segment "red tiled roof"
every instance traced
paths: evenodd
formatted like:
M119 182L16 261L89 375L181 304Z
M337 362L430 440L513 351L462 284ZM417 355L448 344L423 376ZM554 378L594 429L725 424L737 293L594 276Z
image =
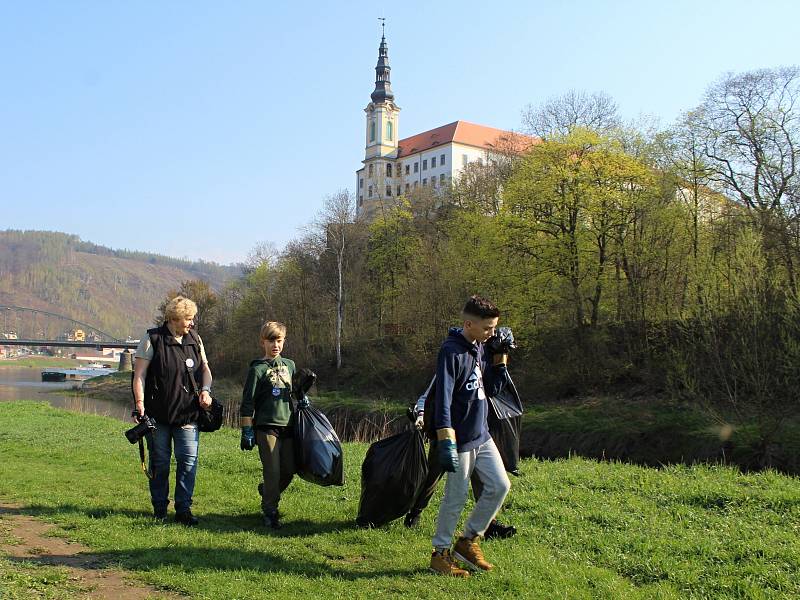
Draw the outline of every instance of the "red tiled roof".
M398 141L398 158L420 152L449 143L457 143L486 149L509 148L518 151L523 151L532 144L537 143L538 139L512 132L475 124L464 121L457 121Z

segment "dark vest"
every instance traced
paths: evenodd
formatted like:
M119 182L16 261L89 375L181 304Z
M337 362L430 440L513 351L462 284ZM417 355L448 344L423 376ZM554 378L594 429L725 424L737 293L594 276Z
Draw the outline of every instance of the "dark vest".
M201 383L201 359L198 342L195 332L191 331L183 337L180 345L164 323L161 327L148 330L154 354L147 370L145 381L145 412L159 423L173 425L183 425L197 421L199 407L186 365L186 359L190 358L195 362L190 370L199 390Z

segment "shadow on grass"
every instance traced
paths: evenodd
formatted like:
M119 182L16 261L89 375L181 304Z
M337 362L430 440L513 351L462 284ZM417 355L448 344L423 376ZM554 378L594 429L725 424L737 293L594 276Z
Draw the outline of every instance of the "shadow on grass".
M283 521L283 527L277 531L264 527L261 513L239 514L229 514L207 513L195 515L201 520L196 530L223 533L252 532L261 533L274 537L302 537L320 534L340 532L357 529L355 520L349 521L342 520L319 522L302 519L294 520L290 518ZM56 515L71 514L80 515L94 519L121 517L151 520L153 515L151 511L104 507L86 507L69 504L61 504L54 506L32 504L24 507L14 508L0 507L0 514L23 514L35 517L51 518ZM170 514L166 525L180 527ZM154 527L163 525L152 520Z
M177 568L190 573L203 571L251 569L268 572L277 572L305 577L333 576L348 580L358 580L379 577L407 577L426 572L424 568L412 569L371 569L359 570L359 564L369 567L371 561L343 564L340 569L322 559L289 560L268 548L256 551L225 547L217 550L201 546L187 546L167 545L153 548L135 548L82 554L84 567L100 569L115 566L130 570L149 571L163 567ZM338 521L319 523L306 520L288 521L282 529L275 531L267 529L262 525L260 515L231 515L209 514L203 516L198 531L229 533L250 531L277 538L302 537L323 533L332 533L357 529L355 521ZM70 514L98 519L120 516L138 519L151 519L151 512L101 507L81 507L69 504L52 506L32 505L22 507L0 507L0 514L22 514L35 517L52 518ZM25 558L23 562L47 565L69 564L72 557L53 555ZM166 526L152 521L154 527L183 527L170 522Z
M361 571L353 570L353 564L338 568L321 560L308 559L296 560L285 558L278 553L267 550L255 551L226 548L216 552L209 549L190 546L169 545L162 547L87 553L81 555L82 568L96 569L119 568L131 571L147 572L166 567L171 570L177 569L189 575L219 571L234 571L251 570L309 578L332 577L352 581L382 577L396 577L405 578L427 572L423 567L415 569L372 569ZM18 563L52 566L66 566L75 561L75 556L49 554L44 556L6 559Z
M72 556L53 554L12 560L30 564L51 565L71 565L78 557L81 568L96 569L115 567L136 571L150 571L164 567L181 569L189 574L219 570L239 571L245 569L268 572L276 572L304 577L321 577L330 576L353 581L378 577L407 577L422 573L424 569L403 569L369 568L372 562L366 559L338 566L320 558L288 559L268 547L261 550L246 550L227 547L213 548L205 546L177 545L169 544L150 548L133 548L102 552L81 553ZM354 521L339 521L320 523L305 520L290 522L282 529L275 531L264 528L259 515L225 515L207 514L196 530L214 532L262 531L268 536L278 538L307 536L322 533L333 533L356 528ZM23 507L0 507L0 514L18 514L44 518L62 518L66 515L86 516L97 519L124 516L138 519L151 517L150 512L97 507L89 509L68 504L53 506L32 505ZM162 525L153 521L153 527L183 527L177 524Z

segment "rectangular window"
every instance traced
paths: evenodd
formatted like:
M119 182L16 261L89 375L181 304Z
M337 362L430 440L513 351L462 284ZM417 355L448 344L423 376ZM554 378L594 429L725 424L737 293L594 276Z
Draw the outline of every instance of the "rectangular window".
M410 165L406 164L405 167L405 173L406 175L410 174Z
M386 175L387 177L391 177L392 175L392 164L388 163L386 166Z
M373 187L370 185L368 188L368 198L372 198L373 192Z
M462 162L463 166L466 166L468 163L468 155L464 154L462 156Z
M428 169L428 163L427 159L424 159L423 161L423 165L422 167L423 171Z
M435 176L431 178L431 186L432 188L436 188L436 178Z
M387 185L386 188L386 196L392 196L392 190L390 185Z
M445 182L445 174L440 174L439 178L440 184L441 185L443 185Z
M409 184L407 182L405 185L405 192L408 193L410 188Z
M418 173L419 171L419 164L420 163L416 162L414 164L414 173Z
M362 178L360 178L359 183L359 188L362 189L363 189L364 185L364 179Z
M440 165L443 166L445 165L445 154L441 154L440 157Z
M418 183L419 182L415 181L413 183L413 187L415 190L418 186Z
M363 195L361 196L359 196L359 206L362 206L363 204Z
M422 182L422 186L424 187L427 186L427 178L423 178Z
M398 185L396 187L396 193L399 197L401 194L401 187L402 186Z
M368 174L371 178L373 175L373 164L370 164L368 168Z
M432 169L436 167L436 158L435 156L431 158L431 167Z

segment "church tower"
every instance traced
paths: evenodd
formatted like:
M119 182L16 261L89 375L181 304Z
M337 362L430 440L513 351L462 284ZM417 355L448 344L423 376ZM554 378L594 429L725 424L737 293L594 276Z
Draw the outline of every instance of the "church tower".
M400 195L400 172L396 160L399 149L398 120L400 108L394 103L394 95L391 88L388 49L384 32L379 46L378 59L375 69L375 88L371 95L371 101L364 110L366 118L365 137L365 154L362 168L357 171L358 213L364 216L373 215L395 197Z
M394 103L394 95L391 89L389 60L388 55L388 46L383 34L379 48L378 60L375 69L376 73L375 88L371 95L371 101L365 109L366 117L366 144L365 161L378 157L396 157L398 142L398 120L400 108Z

